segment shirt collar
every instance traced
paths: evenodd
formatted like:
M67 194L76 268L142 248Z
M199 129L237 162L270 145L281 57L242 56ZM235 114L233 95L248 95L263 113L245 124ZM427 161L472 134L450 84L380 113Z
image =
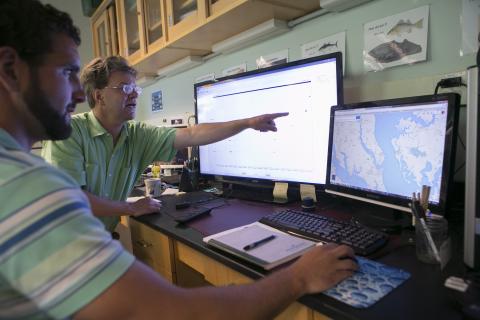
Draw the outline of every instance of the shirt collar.
M90 123L89 128L91 136L94 137L106 134L108 134L108 132L101 124L95 116L93 112L94 111L89 111L87 114L88 119ZM120 136L124 135L128 136L128 130L126 130L126 124L124 124L122 128Z
M24 150L20 145L8 132L3 129L0 128L0 146L1 146L7 149L19 150L24 151Z

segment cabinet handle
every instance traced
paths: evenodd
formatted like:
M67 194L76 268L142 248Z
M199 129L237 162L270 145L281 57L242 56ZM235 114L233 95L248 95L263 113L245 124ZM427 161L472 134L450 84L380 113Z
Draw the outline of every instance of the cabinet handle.
M137 240L136 243L138 245L141 247L146 248L152 247L152 244L146 242L142 240Z
M173 26L173 20L172 15L169 15L168 18L168 24L170 27Z

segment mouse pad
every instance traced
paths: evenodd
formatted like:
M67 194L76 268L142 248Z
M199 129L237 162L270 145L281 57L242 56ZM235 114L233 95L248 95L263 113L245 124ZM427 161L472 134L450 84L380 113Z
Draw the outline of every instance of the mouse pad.
M388 266L384 264L364 258L356 257L359 264L359 270L351 277L346 279L323 293L329 296L356 308L366 308L372 305L400 285L410 277L410 273L398 268Z

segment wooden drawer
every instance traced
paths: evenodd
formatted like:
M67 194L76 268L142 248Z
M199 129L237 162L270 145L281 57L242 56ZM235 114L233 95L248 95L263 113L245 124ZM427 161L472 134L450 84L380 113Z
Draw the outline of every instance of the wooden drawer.
M133 254L140 260L172 282L175 282L175 269L173 264L172 245L171 240L166 236L157 231L156 231L149 227L130 218L130 225L132 241Z
M175 243L177 259L203 275L206 281L216 286L222 286L244 284L253 282L252 279L216 261L193 249L181 243L177 242ZM274 319L281 320L313 320L313 311L300 303L295 302ZM321 320L322 318L317 319Z

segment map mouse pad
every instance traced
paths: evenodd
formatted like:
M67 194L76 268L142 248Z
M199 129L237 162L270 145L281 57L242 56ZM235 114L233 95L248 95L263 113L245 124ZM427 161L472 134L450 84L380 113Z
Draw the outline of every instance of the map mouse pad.
M375 261L360 257L356 257L359 265L359 270L351 277L346 279L323 293L329 296L356 308L366 308L372 305L404 282L410 277L410 273L398 268L389 266Z

